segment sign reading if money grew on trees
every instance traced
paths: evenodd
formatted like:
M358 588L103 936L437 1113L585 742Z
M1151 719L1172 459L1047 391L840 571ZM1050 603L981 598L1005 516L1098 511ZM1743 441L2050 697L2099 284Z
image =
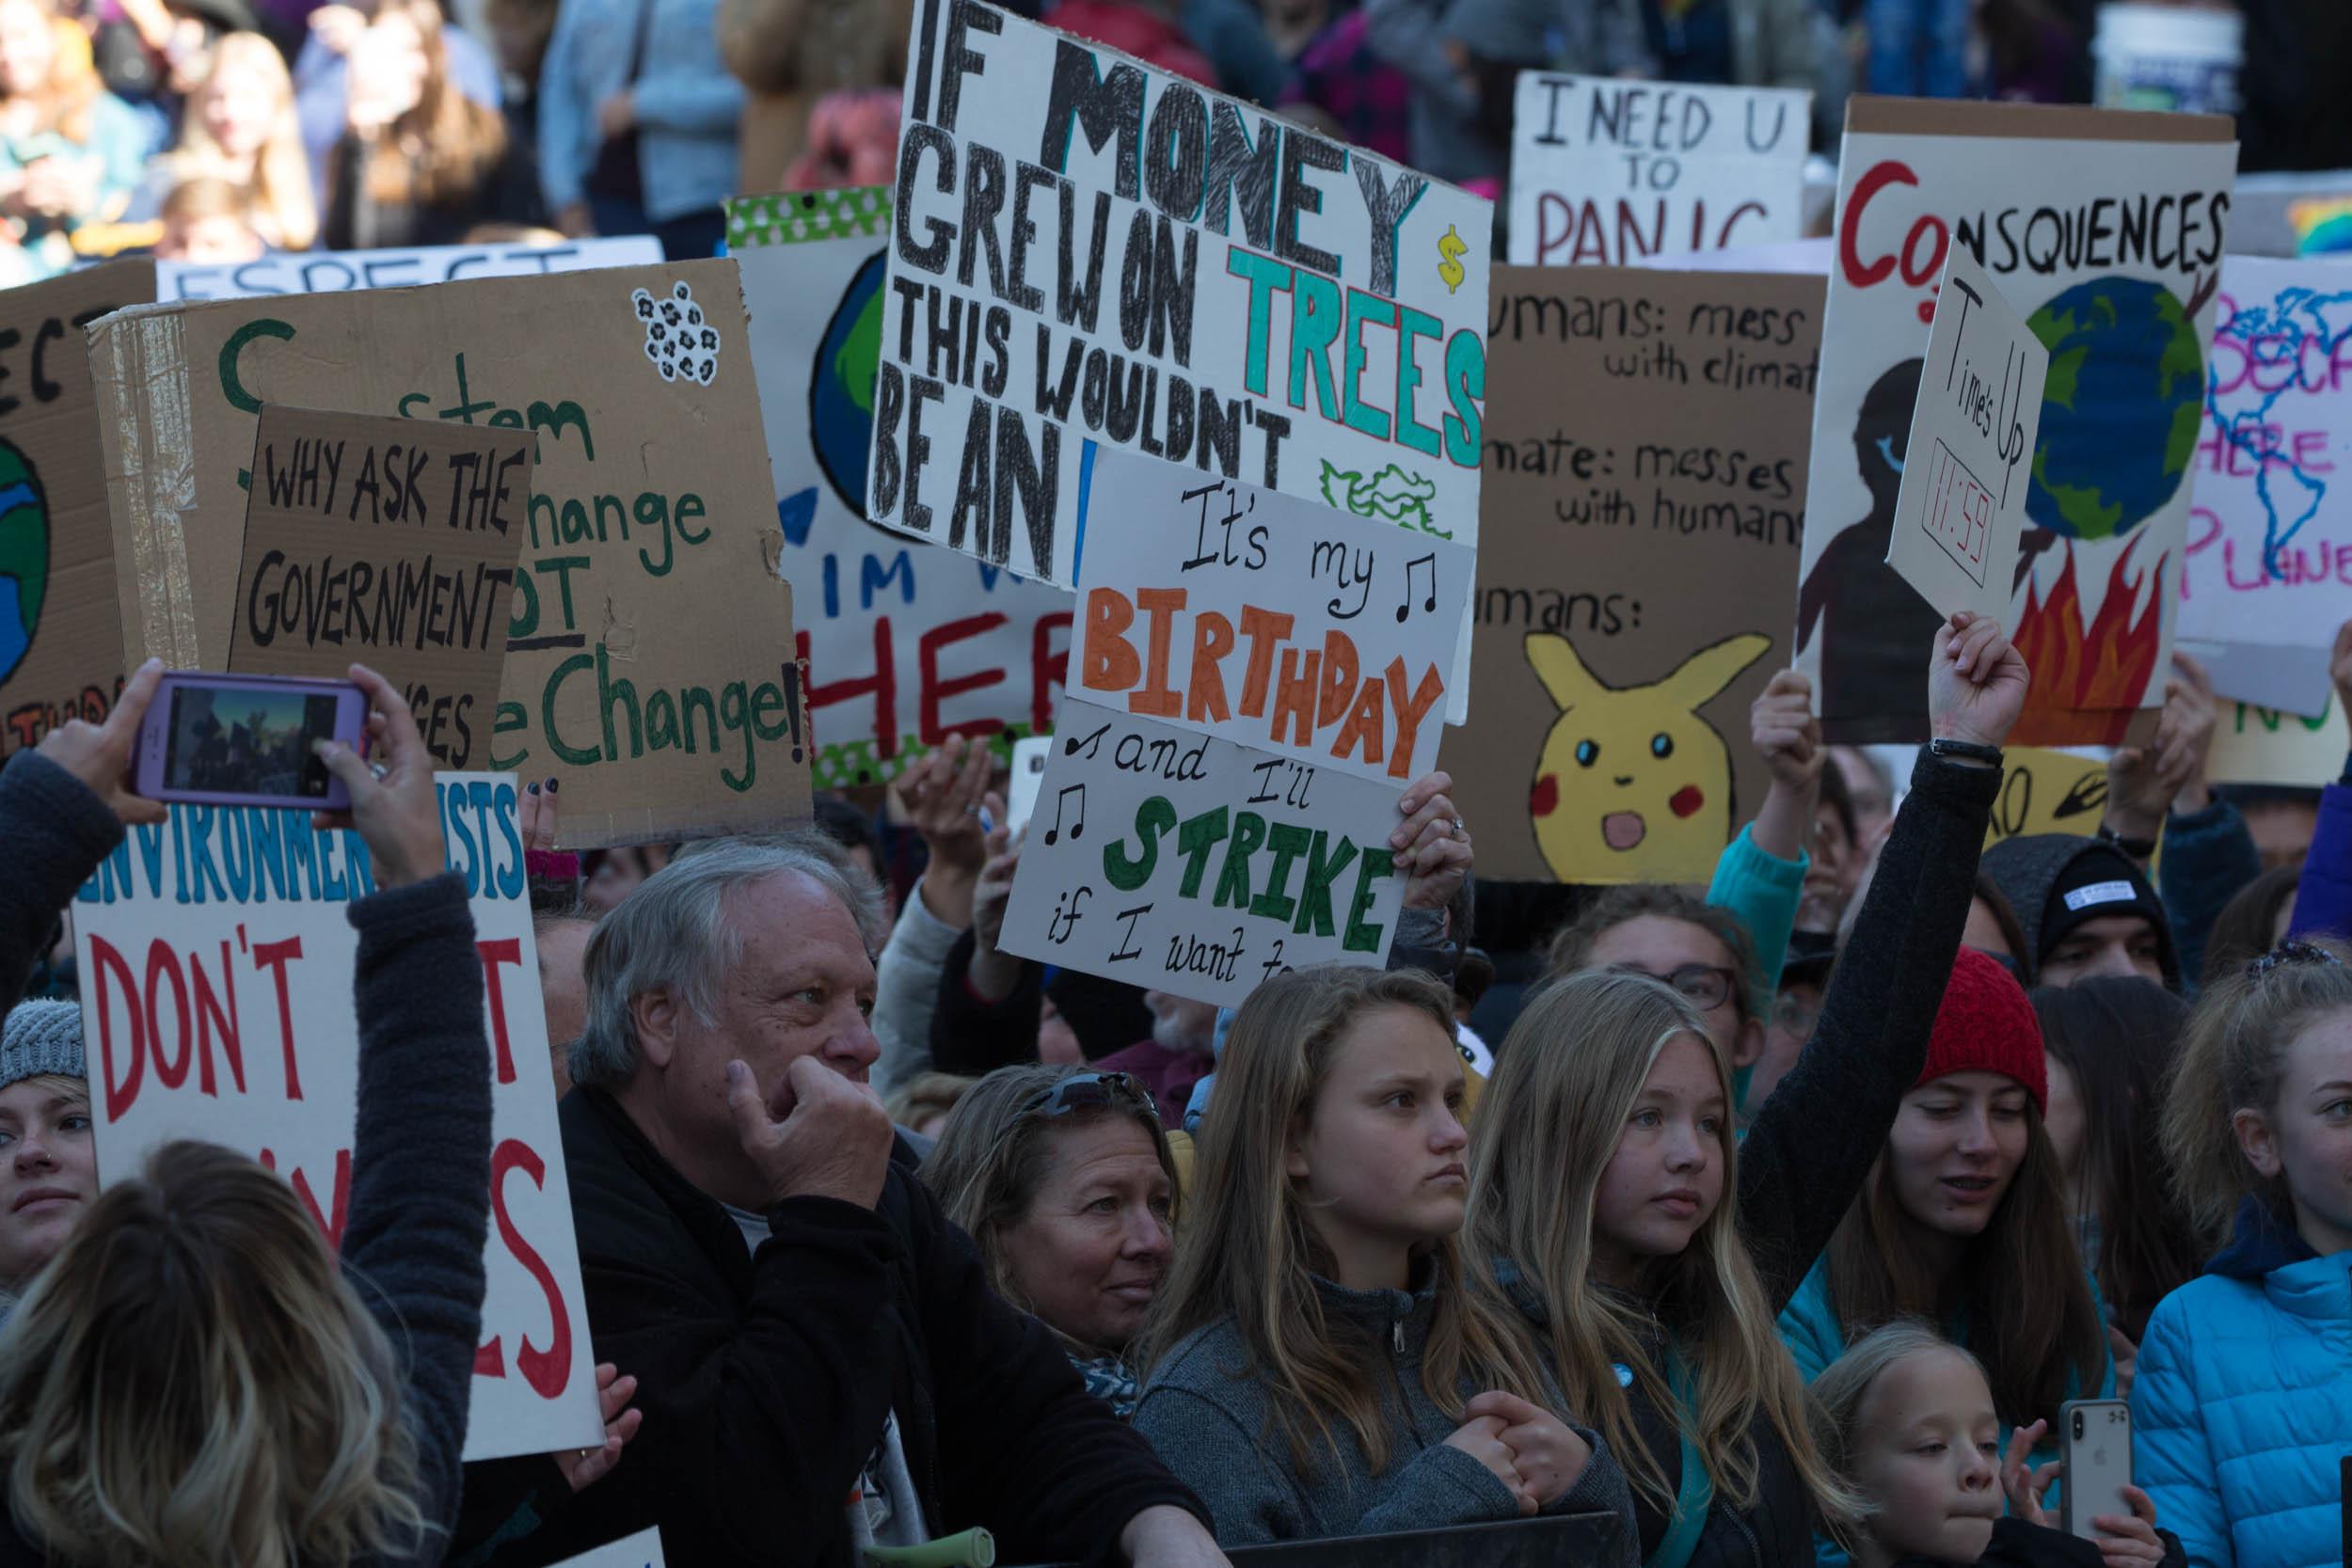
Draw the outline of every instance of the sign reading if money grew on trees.
M867 502L873 519L1062 587L1075 583L1090 450L1128 448L1222 481L1245 482L1445 539L1475 540L1483 419L1489 203L1117 54L971 0L929 0L917 17L906 86ZM1466 646L1453 675L1455 721L1465 715Z
M1390 942L1404 886L1389 845L1403 790L1434 766L1472 554L1460 546L1399 531L1265 491L1108 451L1096 478L1120 509L1089 533L1070 681L1005 921L1004 946L1026 957L1232 1006L1268 976L1319 961L1379 962Z

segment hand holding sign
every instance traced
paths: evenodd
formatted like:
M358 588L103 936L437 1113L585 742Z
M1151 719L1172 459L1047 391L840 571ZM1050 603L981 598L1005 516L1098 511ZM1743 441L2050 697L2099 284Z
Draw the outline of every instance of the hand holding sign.
M2027 668L1996 620L1962 611L1952 614L1936 634L1929 678L1929 706L1933 737L2000 748L2024 709L2029 676Z
M2050 356L1988 274L1963 247L1953 246L1946 272L1910 432L1887 562L1939 611L2001 616L2010 603Z

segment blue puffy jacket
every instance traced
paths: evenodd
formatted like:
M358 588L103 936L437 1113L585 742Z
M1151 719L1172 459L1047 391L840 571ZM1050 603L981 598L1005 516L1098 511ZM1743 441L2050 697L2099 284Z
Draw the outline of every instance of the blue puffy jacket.
M2140 1347L2132 1398L2137 1477L2155 1501L2160 1522L2180 1536L2191 1564L2220 1568L2308 1568L2342 1562L2345 1536L2340 1462L2352 1451L2352 1253L2321 1258L2261 1202L2249 1197L2239 1211L2235 1239L2199 1277L2166 1297L2153 1313Z
M2290 929L2291 936L2352 937L2352 759L2348 759L2344 781L2324 789L2317 822L2301 877Z

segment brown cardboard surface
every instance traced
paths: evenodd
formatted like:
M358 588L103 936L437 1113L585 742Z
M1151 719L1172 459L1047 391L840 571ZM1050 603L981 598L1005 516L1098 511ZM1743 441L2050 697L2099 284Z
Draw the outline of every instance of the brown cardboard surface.
M1848 99L1846 130L1850 133L2124 141L2173 144L2226 143L2235 139L2234 121L2230 116L2102 109L2086 106L1918 99L1856 94Z
M789 589L773 567L780 542L736 265L724 260L358 293L183 304L117 316L92 334L114 531L137 564L136 610L123 629L128 653L153 648L175 663L219 668L228 654L256 415L268 403L507 428L538 436L538 458L513 594L506 663L486 766L564 780L561 843L579 847L758 831L807 816L810 802L804 684L795 658Z
M232 672L340 678L354 660L367 664L402 689L438 767L460 771L486 764L506 651L510 590L528 519L534 438L523 432L455 422L304 409L265 404L258 421L229 657Z
M20 650L15 630L0 638L0 755L37 742L48 729L75 717L103 721L124 676L112 539L108 527L98 426L84 325L101 314L154 299L154 264L142 261L109 264L0 293L0 487L25 482L31 495L0 508L0 572L37 578L35 594L20 594L12 618L25 635Z
M1706 881L1731 832L1756 811L1770 780L1749 739L1749 705L1788 659L1816 359L1825 283L1820 277L1590 268L1497 268L1494 277L1474 656L1479 678L1470 724L1448 734L1441 757L1478 840L1481 874L1509 879ZM1629 816L1640 817L1640 843L1613 848L1629 834Z

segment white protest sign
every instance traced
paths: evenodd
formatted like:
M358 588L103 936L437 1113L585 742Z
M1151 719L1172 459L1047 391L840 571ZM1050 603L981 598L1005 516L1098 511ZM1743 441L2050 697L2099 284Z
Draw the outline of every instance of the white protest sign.
M2187 650L2207 660L2218 694L2317 717L2331 698L2327 658L2338 626L2352 614L2352 490L2335 477L2352 467L2352 275L2339 259L2280 261L2230 257L2223 267L2176 635Z
M1961 247L1953 246L1940 291L1911 428L1887 562L1943 615L1963 609L1998 620L2009 607L2019 551L2049 359L2048 351L2007 301L1998 284Z
M557 1564L554 1568L665 1568L658 1528L649 1528L624 1539L608 1544Z
M1588 77L1529 70L1517 77L1509 198L1508 261L1520 265L1632 264L1643 258L1793 242L1803 234L1803 172L1811 124L1811 94L1804 90L1718 87Z
M728 239L740 277L777 508L776 570L792 582L800 651L809 663L815 784L838 788L884 782L952 734L990 741L1048 728L1064 673L1073 601L1066 591L1023 580L998 566L921 545L865 518L876 371L888 296L882 289L892 207L885 188L739 198L730 203Z
M1116 500L1116 522L1081 517L1080 640L1070 691L1119 710L1153 717L1275 754L1405 785L1435 768L1448 681L1476 565L1471 549L1356 517L1266 490L1105 449L1095 463L1094 490Z
M1238 1006L1257 985L1290 969L1337 961L1379 966L1391 943L1405 885L1389 847L1401 789L1335 769L1268 754L1187 729L1097 706L1073 694L1064 701L1057 738L1005 916L1001 946L1021 956L1226 1006Z
M664 257L657 239L645 235L570 240L548 245L505 244L296 253L272 252L248 261L215 264L160 261L156 262L158 301L220 299L405 286L474 278L537 275L626 265L660 264Z
M1050 583L1074 584L1087 451L1112 445L1467 545L1477 531L1491 203L1122 55L973 0L921 7L909 53L867 503L873 519ZM1459 644L1449 720L1467 716L1468 638Z
M100 1175L107 1182L135 1172L146 1152L173 1138L201 1138L249 1153L287 1179L331 1244L338 1244L347 1217L358 1086L354 988L358 940L344 907L373 889L366 853L356 833L314 830L300 811L173 805L167 825L135 828L79 892L72 908ZM600 1444L602 1425L555 1104L513 774L443 773L437 777L450 867L466 877L485 986L494 1114L486 1292L465 1449L468 1461Z
M2033 674L2013 746L2120 745L2163 701L2188 531L2192 470L2237 151L2229 120L2215 117L1855 96L1848 106L1804 511L1795 667L1810 676L1828 739L1848 745L1923 740L1929 731L1919 664L1936 618L1885 565L1935 295L1949 253L1964 249L1992 274L2052 356L2026 504L2029 520L2002 622Z

